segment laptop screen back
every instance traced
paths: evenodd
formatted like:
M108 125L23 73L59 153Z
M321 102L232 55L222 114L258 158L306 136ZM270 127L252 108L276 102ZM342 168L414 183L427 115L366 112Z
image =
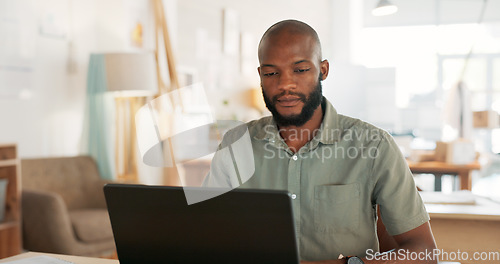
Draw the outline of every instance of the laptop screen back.
M178 187L108 184L104 188L109 213L120 263L125 264L150 263L299 263L291 202L289 192L264 190L236 189L211 199L191 205L187 204L183 187ZM209 192L210 189L192 187L189 192Z

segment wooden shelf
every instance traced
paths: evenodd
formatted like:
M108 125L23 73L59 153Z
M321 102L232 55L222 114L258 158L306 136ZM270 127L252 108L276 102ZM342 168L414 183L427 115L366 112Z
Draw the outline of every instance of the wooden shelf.
M2 222L0 222L0 230L10 228L15 228L19 227L19 221L12 220L6 221L5 220Z
M20 201L21 197L20 174L20 165L17 156L17 148L15 144L0 144L0 179L8 179L7 183L5 204L1 205L5 210L4 219L0 223L0 259L11 256L16 255L21 253L21 214Z
M17 157L17 153L16 146L11 144L0 144L0 160L5 160L16 159Z
M9 159L11 160L0 160L0 167L13 166L18 166L18 160L14 159Z

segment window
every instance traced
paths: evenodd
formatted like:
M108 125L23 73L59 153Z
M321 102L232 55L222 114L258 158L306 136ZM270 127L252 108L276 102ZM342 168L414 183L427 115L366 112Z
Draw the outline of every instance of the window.
M360 32L358 59L363 65L369 68L392 67L396 69L396 104L398 108L405 109L412 106L418 107L422 105L434 105L439 108L443 106L447 91L459 80L464 68L464 64L468 53L473 48L463 79L471 93L471 104L472 110L495 110L500 113L500 37L492 34L488 25L468 24L454 24L456 25L365 28ZM500 128L489 132L488 139L492 152L500 153Z

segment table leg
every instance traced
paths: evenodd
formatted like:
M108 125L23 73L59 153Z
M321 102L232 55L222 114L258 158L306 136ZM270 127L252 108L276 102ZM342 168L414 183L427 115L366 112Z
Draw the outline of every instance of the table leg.
M434 191L438 192L442 191L442 174L438 174L436 173L434 174L435 178Z
M471 190L472 188L472 181L471 172L469 171L460 171L459 173L461 190Z

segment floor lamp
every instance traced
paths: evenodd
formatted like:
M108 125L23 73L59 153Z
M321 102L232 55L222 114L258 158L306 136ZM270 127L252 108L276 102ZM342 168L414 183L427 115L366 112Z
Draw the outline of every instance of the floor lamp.
M105 53L103 56L107 92L113 93L115 104L115 158L116 180L120 182L134 183L138 183L137 162L137 141L136 137L135 114L140 107L145 104L147 99L158 93L158 86L156 68L156 61L153 53Z

